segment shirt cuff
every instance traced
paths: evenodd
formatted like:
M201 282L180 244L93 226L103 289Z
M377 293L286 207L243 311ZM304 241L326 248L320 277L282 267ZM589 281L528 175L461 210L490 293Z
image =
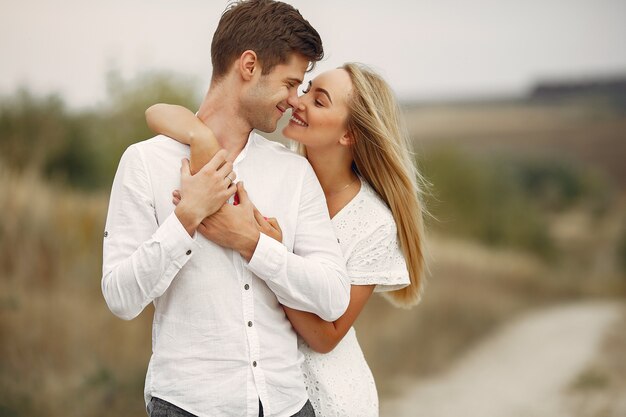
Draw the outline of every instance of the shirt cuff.
M252 257L247 265L248 269L256 275L264 280L268 277L275 275L280 270L283 258L287 250L285 246L280 242L260 232L260 237Z
M171 257L174 262L178 261L181 265L185 263L199 246L195 239L196 233L191 237L181 223L173 211L166 219L153 235L154 240L162 245L165 250Z

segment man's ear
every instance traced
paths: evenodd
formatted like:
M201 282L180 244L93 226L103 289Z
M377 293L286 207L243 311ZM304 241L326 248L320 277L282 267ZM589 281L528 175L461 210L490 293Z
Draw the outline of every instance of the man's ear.
M241 54L239 61L239 71L242 78L246 81L250 81L257 73L261 71L260 65L256 53L252 50L246 50Z

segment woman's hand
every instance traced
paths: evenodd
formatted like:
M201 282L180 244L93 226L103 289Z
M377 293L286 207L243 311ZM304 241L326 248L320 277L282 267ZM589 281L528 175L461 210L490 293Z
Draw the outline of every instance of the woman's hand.
M282 243L282 230L276 218L268 218L263 216L253 204L254 217L256 222L257 230L278 241ZM179 190L174 190L172 194L172 201L174 205L178 205L181 200L181 195ZM238 202L239 198L236 198L237 203Z
M260 232L282 243L282 231L280 227L276 218L270 218L264 217L254 206L254 211L255 219L257 223L257 227Z
M210 216L222 207L235 193L237 189L233 184L235 174L232 170L232 163L226 160L226 150L221 150L195 175L191 174L188 159L183 159L181 169L181 200L174 210L176 215L189 234L193 236L198 226L203 219Z

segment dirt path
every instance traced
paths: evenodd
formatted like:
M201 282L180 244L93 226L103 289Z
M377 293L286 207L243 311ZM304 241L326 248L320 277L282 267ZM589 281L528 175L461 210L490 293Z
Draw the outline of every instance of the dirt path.
M381 403L381 416L386 417L539 417L559 417L568 415L561 394L580 373L594 356L608 328L620 315L619 305L609 302L594 302L566 305L527 314L510 323L472 350L447 372L435 378L417 382L399 398Z

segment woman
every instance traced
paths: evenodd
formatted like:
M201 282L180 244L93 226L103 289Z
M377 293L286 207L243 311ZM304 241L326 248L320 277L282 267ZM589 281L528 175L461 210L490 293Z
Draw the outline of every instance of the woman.
M309 396L318 416L378 416L378 400L374 380L360 348L352 325L374 291L384 292L395 305L410 307L418 302L421 289L424 261L423 211L419 198L418 175L411 160L406 134L402 131L398 105L389 86L376 74L360 65L349 63L338 69L327 71L314 79L300 98L298 108L294 109L288 125L283 129L283 135L299 143L299 149L308 159L316 173L325 194L330 216L347 263L347 269L352 283L350 304L344 315L334 322L326 322L313 314L284 307L286 314L300 337L300 349L304 356L303 371ZM199 170L219 148L210 130L189 111L181 107L158 104L145 112L151 129L191 145L191 172ZM262 231L274 230L273 238L281 239L279 228L274 220L256 216Z

